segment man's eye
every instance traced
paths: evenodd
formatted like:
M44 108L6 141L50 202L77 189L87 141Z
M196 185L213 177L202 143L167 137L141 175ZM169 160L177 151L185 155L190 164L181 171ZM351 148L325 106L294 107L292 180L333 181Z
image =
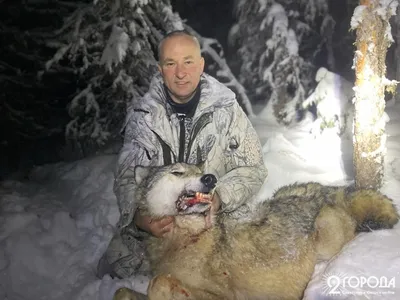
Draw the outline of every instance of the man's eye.
M166 66L169 67L173 66L175 64L173 63L166 63Z
M192 61L187 61L184 63L188 64L192 64L194 62Z
M173 175L178 176L183 176L184 174L184 172L176 171L171 172Z

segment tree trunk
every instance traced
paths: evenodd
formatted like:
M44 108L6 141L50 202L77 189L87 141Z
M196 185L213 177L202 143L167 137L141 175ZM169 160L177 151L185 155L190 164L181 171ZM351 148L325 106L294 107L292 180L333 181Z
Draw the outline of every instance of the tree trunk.
M395 52L395 58L394 60L396 64L395 69L396 67L396 74L395 78L400 80L400 60L397 59L400 57L400 15L398 12L395 18L395 41L396 45ZM398 85L397 88L396 93L394 97L396 101L400 101L400 85Z
M352 26L354 21L359 23L356 25L357 30L355 64L356 79L355 86L355 99L354 140L353 138L354 152L355 182L357 188L366 188L377 189L381 188L384 171L384 165L385 143L386 139L384 114L385 106L385 98L386 68L385 61L387 50L390 44L390 38L387 34L388 27L388 19L384 19L377 11L380 0L360 0L361 6L357 7L354 16L360 11L361 18L353 17Z

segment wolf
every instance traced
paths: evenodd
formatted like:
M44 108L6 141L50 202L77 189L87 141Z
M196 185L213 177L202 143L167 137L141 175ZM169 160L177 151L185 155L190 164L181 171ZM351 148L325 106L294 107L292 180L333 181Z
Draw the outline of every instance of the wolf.
M211 216L212 227L206 226L209 211L215 186L219 182L213 174L204 174L202 166L179 163L162 167L135 167L135 179L139 186L137 193L141 212L156 218L168 215L175 216L175 228L163 238L150 237L146 239L148 255L154 276L149 283L146 297L126 288L116 290L113 300L139 299L162 300L264 300L269 299L290 300L301 299L305 289L313 273L315 265L320 261L329 259L341 251L344 245L351 240L360 232L391 228L399 221L399 214L391 199L377 191L369 190L357 190L351 187L325 186L315 182L291 184L278 189L270 199L257 205L250 220L240 221L230 218L228 213L222 213Z

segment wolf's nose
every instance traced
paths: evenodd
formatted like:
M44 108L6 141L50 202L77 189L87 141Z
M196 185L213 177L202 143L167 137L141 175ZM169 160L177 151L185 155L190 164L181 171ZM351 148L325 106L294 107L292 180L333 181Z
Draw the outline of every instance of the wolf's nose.
M216 186L217 180L217 178L212 174L206 174L201 177L201 181L207 188L212 189Z

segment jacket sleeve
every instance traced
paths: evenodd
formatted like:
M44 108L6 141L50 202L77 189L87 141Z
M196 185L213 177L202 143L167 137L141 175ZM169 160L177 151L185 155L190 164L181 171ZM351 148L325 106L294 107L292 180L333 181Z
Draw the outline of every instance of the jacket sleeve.
M257 134L250 121L240 106L236 102L233 106L233 117L227 133L227 143L225 153L227 158L226 165L228 166L227 173L220 178L216 190L221 200L221 212L232 212L245 203L249 204L260 189L266 178L268 173L264 163L260 141Z
M118 228L122 229L128 226L132 222L137 206L135 194L136 184L134 170L136 165L148 166L154 164L157 159L155 156L151 157L148 150L142 144L138 142L137 137L139 126L134 122L132 117L127 118L127 122L125 127L124 140L123 146L119 154L115 175L114 188L114 192L116 196L120 213L120 219L118 223Z

